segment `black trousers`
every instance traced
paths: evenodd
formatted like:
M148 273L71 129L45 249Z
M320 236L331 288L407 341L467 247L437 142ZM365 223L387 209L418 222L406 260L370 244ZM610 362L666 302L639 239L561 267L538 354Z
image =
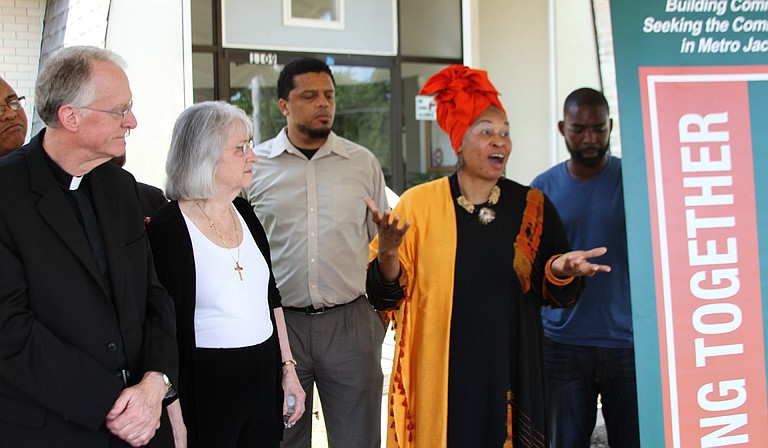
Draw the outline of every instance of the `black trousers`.
M214 349L200 348L196 349L197 362L196 397L182 397L182 407L185 399L195 399L198 428L188 428L190 447L207 448L278 447L282 434L282 417L281 413L282 393L275 343L276 333L270 339L259 345L232 349Z

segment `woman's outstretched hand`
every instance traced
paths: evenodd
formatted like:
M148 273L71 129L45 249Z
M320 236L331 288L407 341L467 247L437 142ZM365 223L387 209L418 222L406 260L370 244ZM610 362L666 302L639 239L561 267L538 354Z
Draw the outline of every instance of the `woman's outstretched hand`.
M607 252L607 248L603 247L600 247L589 250L583 251L572 251L564 254L555 259L551 265L551 273L560 278L564 278L581 276L590 277L594 275L598 272L611 272L611 267L607 265L596 264L589 262L589 259L598 257L603 255Z
M410 227L410 223L405 222L400 225L400 216L391 217L391 210L386 210L382 213L372 198L366 196L363 199L371 213L373 223L377 225L378 229L378 256L379 270L383 278L387 281L393 281L399 277L400 271L400 266L398 256L398 248L402 243L405 234Z
M406 222L401 226L399 216L391 217L391 210L385 210L382 214L374 200L367 196L363 198L371 213L373 222L378 226L379 244L379 252L385 252L396 251L402 242L403 238L411 223Z

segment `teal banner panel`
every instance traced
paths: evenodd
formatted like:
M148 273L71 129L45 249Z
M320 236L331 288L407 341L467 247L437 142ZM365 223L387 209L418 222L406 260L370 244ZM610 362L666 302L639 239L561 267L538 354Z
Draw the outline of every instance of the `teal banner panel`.
M610 0L621 127L623 161L642 447L768 446L768 402L765 348L768 344L765 318L768 314L768 92L768 0Z

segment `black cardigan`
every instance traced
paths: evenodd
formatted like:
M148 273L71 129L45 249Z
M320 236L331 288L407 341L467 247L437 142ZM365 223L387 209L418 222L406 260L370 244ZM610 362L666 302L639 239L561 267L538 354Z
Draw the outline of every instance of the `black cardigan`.
M173 201L163 206L152 216L147 228L158 278L171 296L175 304L179 353L179 379L177 387L187 428L190 446L200 446L195 442L196 414L194 400L184 398L195 390L196 375L194 314L196 299L196 271L192 244L187 227L177 202ZM268 241L265 231L248 202L239 196L232 202L245 221L253 238L264 257L270 270L270 277L268 291L268 300L270 304L270 316L276 336L277 330L273 309L281 306L281 297L274 278ZM283 396L281 382L282 374L281 359L278 355L275 366L279 390L277 394L279 401L275 404L277 423L282 429L282 400ZM274 336L276 353L280 353L279 340Z

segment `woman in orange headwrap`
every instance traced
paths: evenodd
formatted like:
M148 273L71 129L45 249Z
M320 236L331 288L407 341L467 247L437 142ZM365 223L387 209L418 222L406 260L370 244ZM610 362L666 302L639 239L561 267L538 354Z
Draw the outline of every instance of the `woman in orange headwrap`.
M457 173L407 190L393 212L377 210L374 202L366 200L379 229L379 236L372 244L368 280L369 301L379 310L389 310L396 329L396 349L389 396L388 447L436 447L547 446L540 306L571 306L579 298L582 278L611 268L587 261L604 253L605 248L571 252L556 210L542 193L502 177L512 147L505 112L485 72L454 64L433 76L425 85L421 94L436 94L438 124L447 133L458 156Z

